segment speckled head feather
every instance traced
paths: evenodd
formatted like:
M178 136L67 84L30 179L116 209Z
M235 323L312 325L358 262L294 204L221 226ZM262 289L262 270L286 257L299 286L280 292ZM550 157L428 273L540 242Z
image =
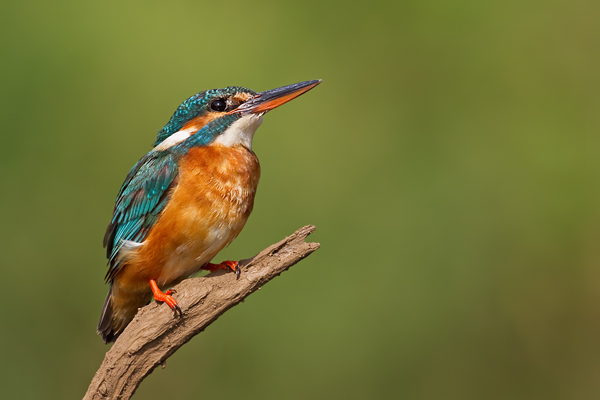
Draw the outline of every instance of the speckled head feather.
M170 136L184 127L186 123L200 116L209 110L209 105L212 100L219 98L226 98L237 93L246 93L250 96L253 96L257 93L247 88L236 86L219 89L212 89L200 92L192 96L183 102L176 110L168 122L158 133L155 146L159 144Z

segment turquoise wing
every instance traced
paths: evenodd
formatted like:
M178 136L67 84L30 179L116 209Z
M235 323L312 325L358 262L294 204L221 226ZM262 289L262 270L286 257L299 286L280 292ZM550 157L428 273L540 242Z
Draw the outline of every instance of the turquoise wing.
M113 217L107 229L104 239L104 245L107 249L107 256L110 266L105 279L110 282L123 264L117 255L124 245L131 242L142 243L158 219L169 199L170 194L177 183L178 168L177 157L171 153L166 151L157 152L153 151L144 156L132 169L127 176L117 197L113 213Z

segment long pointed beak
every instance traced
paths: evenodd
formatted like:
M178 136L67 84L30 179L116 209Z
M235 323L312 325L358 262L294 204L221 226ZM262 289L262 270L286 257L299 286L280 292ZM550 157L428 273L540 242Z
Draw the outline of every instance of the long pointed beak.
M298 83L270 90L258 93L231 113L254 114L264 113L286 103L287 102L301 95L321 83L321 80L312 80Z

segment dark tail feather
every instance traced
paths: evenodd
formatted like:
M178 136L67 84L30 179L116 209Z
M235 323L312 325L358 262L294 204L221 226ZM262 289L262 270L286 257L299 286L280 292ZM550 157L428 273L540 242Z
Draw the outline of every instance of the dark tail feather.
M112 297L112 285L108 292L102 311L100 319L97 330L98 334L101 335L105 343L113 342L117 339L118 335L114 333L113 328L113 309L111 297Z

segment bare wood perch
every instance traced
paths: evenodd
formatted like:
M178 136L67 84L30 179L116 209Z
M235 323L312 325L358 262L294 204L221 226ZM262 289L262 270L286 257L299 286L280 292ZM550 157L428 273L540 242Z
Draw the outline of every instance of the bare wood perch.
M83 399L116 399L127 400L132 396L143 379L193 337L201 332L227 310L236 305L269 281L319 248L319 243L306 243L305 238L317 228L313 226L305 226L283 240L267 248L254 257L240 261L241 277L236 281L235 274L218 271L205 277L187 279L175 287L177 292L175 296L183 312L183 317L174 317L173 311L167 305L154 303L143 307L107 353L101 366L95 375Z

